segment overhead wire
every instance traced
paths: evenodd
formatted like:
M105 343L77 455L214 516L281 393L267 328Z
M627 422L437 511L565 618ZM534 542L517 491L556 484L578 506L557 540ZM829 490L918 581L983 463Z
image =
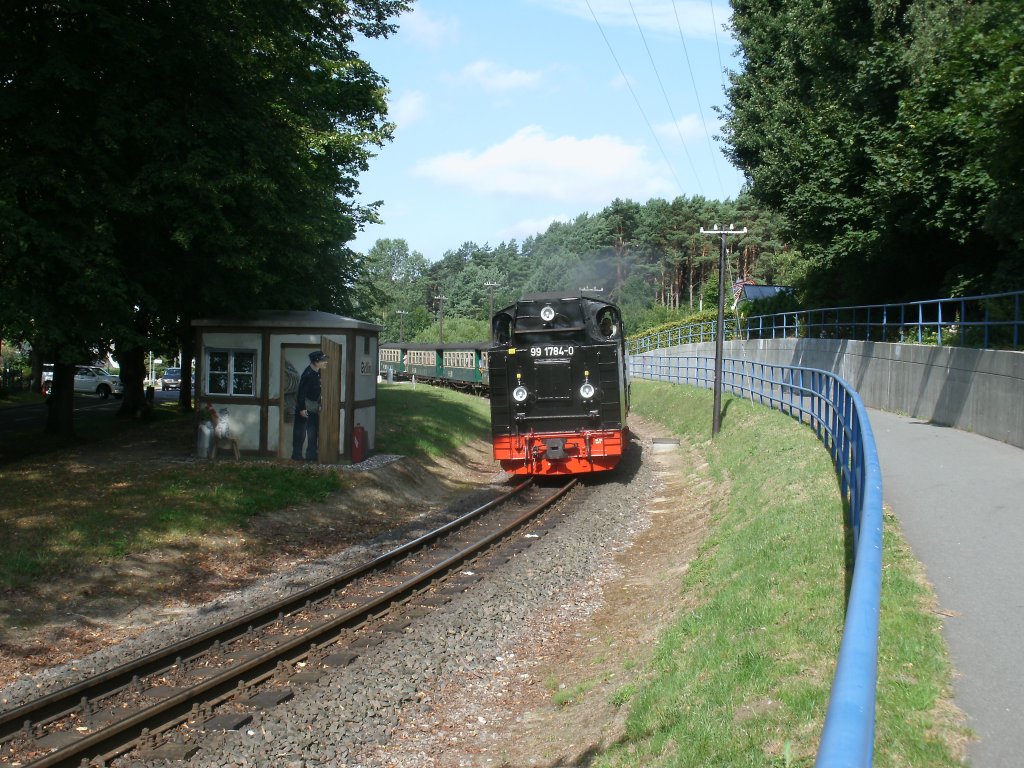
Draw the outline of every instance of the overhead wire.
M700 192L703 197L703 185L694 165L674 112L663 82L640 23L634 8L632 0L629 0L629 6L632 13L639 33L650 61L670 115L688 163L696 181Z
M635 92L604 30L590 4L590 0L586 0L586 4L596 24L623 79L633 98L635 103L650 131L655 142L681 193L686 194L680 181L673 165L661 144L654 129Z
M727 97L728 91L725 78L725 67L722 59L721 48L719 40L719 29L714 12L714 0L708 0L712 19L716 49L719 63L719 71L721 79L723 96ZM742 181L743 175L739 168L733 166L738 178ZM674 6L675 0L672 1Z
M657 134L608 37L589 0L585 0L588 9L620 73L664 160L680 189L683 188L674 166L658 138ZM704 112L675 0L672 0L672 6L698 108L698 115L705 135L713 169L721 195L725 197L725 187L719 170L712 137ZM704 194L702 181L697 172L662 79L632 1L629 0L629 6L677 133L689 166L701 194ZM722 57L718 26L714 11L714 0L709 0L723 96L726 92L725 68ZM733 166L742 186L743 174Z
M722 83L723 93L727 91L725 79L725 69L721 53L721 48L719 42L718 27L714 12L714 0L708 0L710 9L714 32L714 36L719 64L719 71ZM673 0L673 6L675 9L675 0Z
M719 172L712 140L706 121L690 59L675 0L671 1L678 31L683 50L687 68L689 72L698 109L698 113L706 138L714 172L723 198L725 197L725 189Z

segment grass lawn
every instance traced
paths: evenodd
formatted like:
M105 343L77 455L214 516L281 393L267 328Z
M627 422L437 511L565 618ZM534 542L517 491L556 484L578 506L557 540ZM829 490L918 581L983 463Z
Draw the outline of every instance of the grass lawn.
M243 460L239 463L167 460L187 458L193 445L191 415L181 415L172 403L159 407L153 424L136 424L111 416L88 435L70 445L50 444L44 435L4 436L35 449L29 458L0 465L0 525L7 534L0 539L0 589L15 589L112 559L166 545L181 545L209 534L244 530L254 516L302 503L321 500L344 487L343 474L284 462ZM468 441L486 437L490 425L486 400L430 386L381 386L377 427L377 451L426 459L449 451ZM162 458L148 455L146 447L117 451L118 440L174 445Z
M813 766L842 630L846 582L843 510L830 457L809 429L785 416L726 396L721 434L711 441L711 392L690 387L634 382L632 404L637 413L661 423L704 454L711 477L728 488L728 500L698 558L680 582L681 604L696 606L683 612L661 637L649 663L644 683L618 692L616 700L629 708L626 739L595 762L602 766ZM886 518L884 576L875 758L875 766L960 766L955 749L965 736L948 705L951 672L931 596L890 515Z
M11 392L0 390L0 408L12 407L17 406L43 403L44 398L40 393L27 391Z
M489 400L483 398L464 394L445 388L419 384L414 388L410 383L389 385L379 384L377 390L378 413L376 439L376 451L383 453L393 453L424 458L447 455L471 441L489 438L490 430Z
M168 424L192 417L182 413L175 403L164 402L154 406L150 423L140 424L130 419L116 417L113 411L100 418L90 418L87 424L77 423L75 436L71 438L43 433L42 428L22 429L15 428L0 433L0 466L17 461L50 454L57 454L80 448L105 444L116 438L131 435L139 430ZM35 395L24 402L17 402L12 405L35 404L39 402L39 396Z
M119 460L85 464L75 459L23 462L0 468L4 496L0 504L0 522L7 533L0 541L0 588L28 587L37 580L68 574L111 559L161 546L187 544L188 539L243 528L253 516L298 503L322 499L343 485L337 472L321 473L306 468L250 463L202 462L147 465L129 453Z

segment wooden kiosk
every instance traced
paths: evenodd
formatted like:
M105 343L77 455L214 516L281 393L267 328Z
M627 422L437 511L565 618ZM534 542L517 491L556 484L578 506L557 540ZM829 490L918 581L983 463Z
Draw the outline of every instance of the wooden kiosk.
M193 320L197 335L196 356L196 396L200 407L211 406L227 423L228 434L242 452L285 458L291 457L296 389L311 352L321 349L329 358L329 364L321 373L322 400L318 446L319 462L328 464L351 458L354 427L365 443L356 451L364 456L375 446L376 390L380 325L318 311L264 311L250 315Z

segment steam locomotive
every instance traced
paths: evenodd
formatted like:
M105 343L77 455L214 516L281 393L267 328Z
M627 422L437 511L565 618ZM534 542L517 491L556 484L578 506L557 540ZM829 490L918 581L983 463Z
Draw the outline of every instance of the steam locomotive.
M545 293L526 295L514 304L498 311L492 319L492 346L488 354L493 454L506 472L515 475L566 475L614 469L629 442L626 421L629 403L624 334L620 310L614 304L583 294Z

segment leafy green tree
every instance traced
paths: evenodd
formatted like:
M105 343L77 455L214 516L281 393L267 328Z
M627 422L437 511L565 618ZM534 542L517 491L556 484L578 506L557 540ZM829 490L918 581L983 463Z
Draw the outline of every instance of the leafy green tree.
M401 296L401 276L402 266L410 257L408 245L404 239L379 239L362 260L364 282L367 286L366 293L358 309L363 317L381 322L390 306L399 303Z
M0 326L9 337L29 339L61 366L80 362L115 343L126 391L123 414L143 414L144 350L156 342L184 348L186 374L191 355L191 318L269 308L315 308L349 313L355 309L360 263L345 244L376 211L354 203L358 173L366 168L372 148L389 139L391 127L385 120L384 82L351 48L356 33L375 38L394 31L389 19L409 6L397 0L186 0L180 3L140 0L116 7L78 0L10 8L0 32L0 69L4 96L0 110L0 215ZM70 395L59 380L48 431L72 432Z
M807 259L802 291L816 303L851 303L935 297L959 284L1002 289L1012 286L1021 257L1019 188L1024 170L1019 144L1024 98L1018 85L1022 64L1024 7L1010 0L982 0L966 4L951 0L846 0L825 4L804 0L787 0L769 5L753 0L734 0L733 25L743 53L743 70L732 75L724 132L732 159L750 178L750 191L760 205L780 211L785 218L784 235Z
M615 271L614 283L611 287L611 293L617 294L629 276L631 263L631 253L637 246L637 239L640 222L640 205L630 200L616 199L600 214L607 226L607 244L612 248Z
M465 342L469 343L485 341L489 338L489 322L482 319L473 319L461 317L446 317L443 326L443 343ZM418 331L411 341L419 343L439 343L441 332L441 324L436 317L430 324Z
M489 283L493 283L494 307L499 310L528 293L596 288L621 305L632 330L660 325L695 311L702 303L701 292L707 281L717 303L718 239L700 233L700 228L724 222L749 227L747 238L730 238L730 278L751 277L773 281L799 273L800 257L782 239L783 217L760 206L747 194L734 201L716 201L698 197L678 197L670 203L656 198L642 204L618 199L597 214L581 214L571 221L551 223L545 232L526 238L521 245L511 241L495 247L465 242L426 268L416 297L383 310L386 340L399 339L394 314L401 304L405 340L438 341L440 296L444 296L444 340L486 340L490 298ZM385 264L384 254L407 249L403 241L378 241L367 258ZM475 322L483 322L479 336L471 337L461 331L473 332ZM370 273L384 274L377 266Z
M656 301L663 306L677 308L680 304L680 291L683 281L682 277L685 254L680 223L671 204L664 200L654 198L641 208L637 232L638 245L641 251L645 253L650 263L656 268L657 296Z
M973 292L1024 287L1024 153L1020 139L1024 125L1024 93L1019 85L1024 72L1024 8L1018 3L1005 0L986 0L974 3L915 3L906 14L911 32L907 56L911 84L902 95L896 128L902 140L901 164L892 157L886 167L893 184L878 191L892 201L913 201L913 214L928 232L945 239L935 245L950 254L941 262L944 294L969 283Z
M368 284L367 296L372 296L358 309L358 314L365 319L380 323L383 327L381 339L385 341L408 340L429 323L429 317L423 302L427 292L429 264L422 253L410 250L406 241L402 239L379 239L364 258L365 272L364 282Z

